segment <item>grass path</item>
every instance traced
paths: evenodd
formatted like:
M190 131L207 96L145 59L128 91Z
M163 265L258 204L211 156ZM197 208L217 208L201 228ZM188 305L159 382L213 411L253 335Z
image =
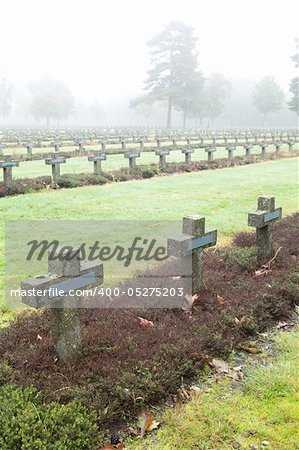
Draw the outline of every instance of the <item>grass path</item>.
M298 358L299 346L299 329L290 333L280 332L274 338L279 354L276 358L266 358L266 365L262 365L250 370L242 389L237 389L233 383L223 380L219 383L213 384L208 390L193 395L190 401L185 405L179 405L172 410L166 411L162 419L161 428L155 436L144 441L138 440L127 446L128 450L200 450L217 449L221 450L237 448L242 449L253 449L294 450L299 448L299 432L298 428L299 414L299 397L298 384L299 362Z

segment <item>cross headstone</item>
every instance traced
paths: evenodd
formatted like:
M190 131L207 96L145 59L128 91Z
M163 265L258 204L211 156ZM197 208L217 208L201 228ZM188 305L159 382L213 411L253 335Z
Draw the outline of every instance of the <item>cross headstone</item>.
M281 143L283 142L277 141L274 143L275 147L275 152L277 155L280 151L280 147L284 144Z
M25 280L21 283L21 288L24 293L28 292L28 295L22 296L22 301L29 306L35 308L50 307L52 314L52 330L55 350L60 361L65 362L72 360L80 355L81 345L81 335L80 316L81 298L76 291L103 284L103 265L95 263L81 262L79 249L63 251L63 248L58 248L52 257L49 254L48 265L49 271L52 275L45 278L32 278ZM39 290L42 295L37 295ZM35 294L30 296L29 292Z
M126 149L126 145L127 141L126 139L121 139L121 146L122 150L125 150Z
M172 140L173 147L176 147L177 143L176 138L175 136Z
M47 165L51 165L52 167L52 176L55 183L60 177L60 166L62 163L66 163L66 158L64 157L54 157L50 158L46 158L45 160L45 164Z
M32 156L32 150L33 146L32 143L29 142L25 144L27 152L27 154L30 156Z
M289 151L291 151L294 144L294 141L292 140L288 140L287 143L289 147Z
M189 137L187 137L186 140L187 145L190 145L191 143L191 138Z
M76 143L78 146L78 153L81 154L83 153L85 149L84 150L84 145L86 142L86 141L82 139L78 139L76 142Z
M19 165L19 161L0 161L0 168L4 169L3 170L3 180L5 185L8 186L12 183L12 168L14 167L18 167Z
M160 150L156 150L155 154L159 156L159 166L161 167L165 167L166 163L166 156L169 155L170 152L169 149L158 149Z
M268 261L273 255L273 223L278 220L282 218L282 208L275 208L275 196L260 196L258 199L258 208L256 212L250 212L248 215L248 225L256 228L256 239L257 247L258 251L257 258L259 264L263 264Z
M51 144L52 147L54 147L54 151L57 152L58 152L61 145L62 145L60 141L53 141Z
M226 148L226 149L228 152L228 160L232 160L233 158L233 153L236 148L234 145L228 145Z
M194 149L192 147L188 146L182 150L182 153L185 154L185 162L186 164L190 164L191 162L191 154L194 153Z
M188 260L192 258L192 294L198 292L202 285L203 279L203 250L208 247L215 246L217 241L217 230L205 231L205 218L200 216L187 216L183 218L183 235L175 238L169 238L167 242L167 249L169 255L181 258L182 269L188 266Z
M124 153L124 157L129 159L129 166L130 170L134 170L136 167L136 158L139 157L140 157L140 152L136 151L132 151Z
M101 150L104 154L106 150L107 141L104 139L99 142L101 145Z
M253 145L252 145L248 143L247 142L244 146L246 154L245 152L245 156L247 157L250 157L250 153L252 148L253 148Z
M266 153L266 149L268 146L268 144L264 142L260 144L261 148L261 155L264 157Z
M0 144L0 156L3 156L3 151L6 147L6 145L4 144Z
M99 175L101 172L101 161L106 160L106 154L102 154L104 153L96 155L88 156L88 161L92 161L94 164L94 173L95 175Z
M208 160L209 162L213 161L213 153L216 152L217 148L211 147L207 147L205 150L206 153L207 151L208 155Z
M143 149L144 147L144 138L140 138L139 141L140 148Z
M157 147L159 150L161 146L161 139L159 138L156 139Z

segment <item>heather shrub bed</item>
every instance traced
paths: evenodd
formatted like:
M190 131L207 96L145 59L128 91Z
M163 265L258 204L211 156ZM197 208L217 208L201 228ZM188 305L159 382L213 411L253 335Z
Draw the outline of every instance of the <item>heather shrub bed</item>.
M226 355L272 325L291 316L299 296L298 278L295 274L298 260L299 237L297 231L298 215L293 215L275 224L274 241L281 249L271 264L271 270L261 275L255 261L255 247L250 244L252 234L241 234L234 239L240 244L231 248L222 248L206 252L205 261L204 286L198 293L190 310L173 309L121 310L82 310L83 347L82 358L67 365L55 364L49 310L39 315L34 312L21 313L11 325L0 332L0 359L6 363L0 370L0 379L4 385L11 383L22 388L32 386L40 392L38 400L46 404L53 402L64 404L76 401L92 411L97 410L97 425L101 431L107 428L126 428L128 420L136 418L143 407L159 403L176 394L183 382L187 383L200 372L213 357ZM154 323L153 328L145 328L140 325L140 316Z

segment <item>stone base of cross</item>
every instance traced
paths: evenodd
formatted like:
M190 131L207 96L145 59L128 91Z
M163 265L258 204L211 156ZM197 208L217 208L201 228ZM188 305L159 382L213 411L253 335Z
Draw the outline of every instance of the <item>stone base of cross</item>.
M273 245L273 223L278 220L282 218L282 208L275 208L275 196L260 196L258 199L258 207L257 211L248 213L248 225L256 228L256 241L258 253L257 256L257 260L259 264L263 264L267 262L272 258L274 254Z
M61 157L57 158L53 157L55 158L46 158L45 160L45 164L47 165L51 165L52 167L52 176L55 183L60 177L60 164L65 163L66 163L66 159L65 157Z
M80 317L81 297L77 294L78 290L86 289L103 283L103 265L94 263L85 262L81 262L80 257L80 250L76 249L64 251L59 247L54 254L49 256L48 263L49 271L52 275L46 278L33 278L25 280L21 283L21 288L23 292L27 292L29 294L22 297L22 301L27 305L31 307L38 308L46 307L51 308L52 318L52 330L55 350L58 357L61 362L66 362L80 355L81 347L81 334Z
M202 286L203 280L203 253L204 249L216 245L217 241L217 230L205 231L205 218L200 216L187 216L183 218L183 235L175 238L169 238L167 242L167 249L169 255L180 258L182 268L181 273L185 274L184 269L189 266L191 257L192 271L192 295L199 291Z

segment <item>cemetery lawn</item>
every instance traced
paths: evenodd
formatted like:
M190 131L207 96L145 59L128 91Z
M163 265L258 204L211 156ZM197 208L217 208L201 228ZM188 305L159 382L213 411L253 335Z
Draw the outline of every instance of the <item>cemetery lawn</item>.
M127 446L128 450L158 450L225 449L239 448L244 449L263 448L289 450L298 448L299 436L298 424L299 418L299 397L298 384L299 362L298 356L299 348L299 328L291 332L280 332L270 337L270 348L275 343L276 356L268 356L266 351L259 359L259 366L253 357L253 363L247 361L247 365L244 384L240 390L240 381L233 382L224 377L220 381L212 383L209 387L205 386L201 392L192 394L190 401L184 405L178 405L173 410L168 409L164 414L161 421L161 428L156 435L143 441L138 440ZM261 444L266 441L269 446Z
M283 206L283 217L297 210L298 204L297 182L298 178L298 158L291 158L231 168L204 171L193 173L157 177L145 180L86 187L28 194L0 199L0 305L3 304L4 244L5 222L11 220L44 220L48 219L89 220L181 220L184 215L199 214L206 216L207 228L218 228L218 242L227 243L236 232L247 229L247 212L255 210L258 196L263 194L276 196L276 206Z

